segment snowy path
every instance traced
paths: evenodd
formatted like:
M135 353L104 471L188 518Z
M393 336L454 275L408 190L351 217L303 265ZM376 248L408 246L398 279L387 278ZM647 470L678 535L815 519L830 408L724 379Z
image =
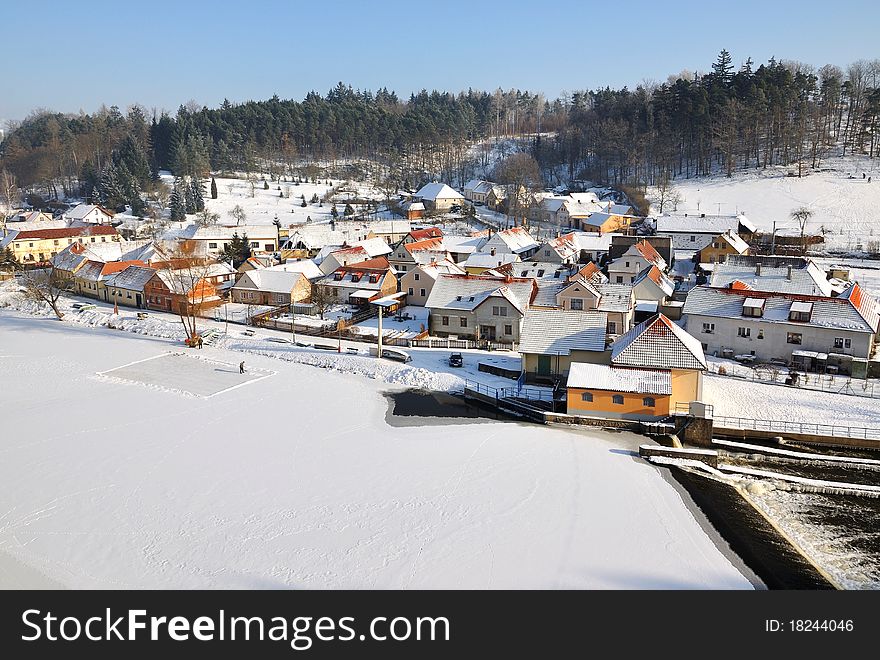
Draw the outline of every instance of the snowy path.
M264 588L285 587L340 588L580 588L750 588L750 584L715 546L656 467L634 460L624 449L635 449L641 438L625 434L561 430L509 423L393 428L384 423L386 404L375 381L252 355L247 365L278 374L206 399L161 390L123 385L95 378L94 374L167 352L172 342L0 311L0 352L2 356L0 415L0 551L68 588ZM235 365L241 354L206 347L204 356Z

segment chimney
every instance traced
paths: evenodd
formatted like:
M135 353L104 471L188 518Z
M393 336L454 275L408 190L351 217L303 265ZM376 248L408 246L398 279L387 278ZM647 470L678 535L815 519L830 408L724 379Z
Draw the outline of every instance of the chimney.
M759 261L756 265L755 274L759 276L761 275L761 264Z
M792 280L792 266L788 264L787 269L786 279L790 281Z

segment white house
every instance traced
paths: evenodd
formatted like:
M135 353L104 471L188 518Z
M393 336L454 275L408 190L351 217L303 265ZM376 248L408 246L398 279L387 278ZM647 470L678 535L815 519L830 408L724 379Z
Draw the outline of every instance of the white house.
M499 254L514 254L524 261L534 255L541 246L524 227L515 227L494 233L481 247L480 252L489 253L493 250Z
M448 212L453 205L460 204L464 201L465 197L444 183L433 182L427 184L414 194L414 198L423 202L429 210L437 212Z
M665 214L656 218L656 233L661 236L670 236L673 241L673 249L680 250L701 250L712 243L713 239L718 235L730 232L737 234L746 240L757 231L755 225L742 214L734 215L711 215L703 213L684 213L680 214Z
M642 240L629 247L623 254L608 265L608 276L611 283L624 284L632 284L638 275L648 266L655 266L662 271L667 270L667 264L663 258L649 242Z
M406 305L425 306L438 276L442 274L465 275L465 271L453 262L447 259L437 261L426 264L418 264L403 274L400 278L400 289L407 294Z
M62 217L71 225L84 224L111 224L115 214L112 212L98 205L86 204L80 204L75 207L65 212Z

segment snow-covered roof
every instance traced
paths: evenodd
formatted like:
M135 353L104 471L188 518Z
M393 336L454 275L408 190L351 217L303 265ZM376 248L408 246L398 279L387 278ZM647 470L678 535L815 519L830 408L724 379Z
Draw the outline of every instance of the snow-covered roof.
M566 282L570 274L577 269L577 265L566 265L558 263L548 262L529 261L520 263L513 267L512 274L518 277L529 278L541 280L557 280L562 282Z
M95 210L99 211L100 214L112 218L114 213L97 205L87 204L80 204L75 207L65 212L64 215L67 219L74 220L82 220Z
M674 283L655 265L650 265L641 271L636 277L632 284L634 288L640 285L643 281L648 280L654 283L662 292L666 296L670 296L674 293L675 287Z
M428 277L435 280L441 274L452 274L463 275L467 273L455 263L447 259L443 259L424 264L420 264L410 271L411 272L418 270L423 273Z
M600 234L589 232L573 232L568 234L578 249L583 251L596 252L608 252L612 243L612 239L616 234L612 233Z
M301 272L269 269L262 269L249 271L243 274L234 285L233 289L245 289L273 293L289 293L305 275Z
M155 269L143 266L132 265L106 279L106 285L127 290L142 292L146 283L150 280L156 271Z
M620 366L647 367L661 369L706 369L706 361L700 342L662 314L658 315L639 324L617 339L612 346L611 361L613 365Z
M689 291L682 314L742 320L742 310L747 299L764 299L762 317L748 317L750 321L790 324L800 327L809 326L875 333L879 324L876 301L859 288L855 293L849 290L837 297L805 296L727 289L699 286ZM808 321L791 322L789 318L792 302L812 302L812 311Z
M634 304L633 297L633 290L631 285L607 283L592 284L601 296L597 307L598 311L615 312L626 312L630 310Z
M520 312L524 312L530 305L534 286L533 281L529 279L486 276L439 274L425 304L427 308L471 311L491 296L500 295L507 297Z
M415 198L425 199L431 201L435 201L438 199L448 199L461 200L465 199L462 195L444 183L434 182L425 185L415 193Z
M607 321L607 313L592 311L570 311L554 309L539 310L531 309L525 314L520 340L519 351L525 353L569 355L572 350L591 351L604 351Z
M486 236L456 236L446 235L443 240L445 248L449 251L458 254L471 254L479 250L488 240Z
M740 255L745 254L749 249L749 245L735 232L728 230L728 231L718 236L719 239L727 243Z
M562 259L568 259L577 258L580 250L576 243L572 234L566 234L549 240L540 247L538 251L541 256L547 256L542 253L548 250L557 254Z
M755 290L771 292L808 295L832 296L832 287L825 274L812 260L799 258L731 255L725 263L715 263L709 285L718 288L727 288L736 280Z
M491 182L483 180L472 179L466 183L464 189L469 192L483 194L488 194L494 184Z
M669 371L634 368L623 368L601 364L579 363L571 363L566 387L572 388L644 394L668 395L672 393L671 375Z
M374 238L370 239L367 239L356 242L355 246L363 247L371 258L386 255L392 253L392 248L387 242L380 238Z
M204 227L192 224L178 230L173 230L169 233L171 238L180 238L196 240L219 240L231 240L235 234L240 237L247 235L249 240L258 240L277 239L278 229L273 225L249 225L231 226L215 225Z
M324 274L313 260L305 259L300 261L289 260L282 264L270 267L266 270L276 270L290 272L301 272L307 279L312 280L322 278Z
M738 234L741 226L751 232L757 231L754 225L743 215L716 215L687 213L672 215L666 214L656 218L656 234L676 233L687 234L708 234L719 235L731 231Z
M527 230L521 227L516 227L496 232L482 248L483 251L487 251L493 246L501 247L503 245L510 253L518 254L541 247L540 245L531 235Z
M479 252L470 254L466 261L460 263L463 267L482 268L495 268L520 261L520 257L516 254L502 253L497 253L493 255L490 253Z

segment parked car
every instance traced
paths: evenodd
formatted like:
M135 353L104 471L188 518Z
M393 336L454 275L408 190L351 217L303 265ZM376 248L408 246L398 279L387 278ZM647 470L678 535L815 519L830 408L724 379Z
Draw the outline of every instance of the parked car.
M382 353L383 358L389 359L406 363L413 361L409 354L402 350L391 348L383 348Z
M449 358L449 366L454 367L463 367L463 357L461 353L452 353Z
M788 366L788 361L782 358L774 357L775 358L770 358L769 363L771 365L784 367Z
M267 337L266 336L265 341L277 343L290 343L290 340L286 339L287 338L275 337Z
M733 359L743 364L753 364L755 361L755 356L750 354L742 354L738 355L734 355Z

